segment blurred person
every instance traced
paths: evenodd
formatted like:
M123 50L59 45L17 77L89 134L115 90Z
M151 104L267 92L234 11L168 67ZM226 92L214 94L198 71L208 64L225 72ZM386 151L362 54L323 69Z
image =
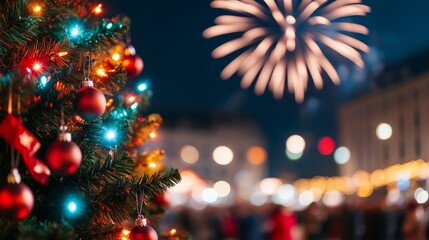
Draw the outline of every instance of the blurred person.
M305 238L303 239L312 240L317 240L322 239L322 225L326 219L326 215L324 211L317 203L313 202L304 210L303 215L303 226Z
M239 233L238 235L240 240L263 240L262 231L262 224L260 219L248 202L242 202L234 208L237 212L236 213L239 229Z
M297 224L296 216L293 212L288 210L287 208L283 208L283 206L278 205L274 205L272 208L271 213L269 217L269 229L268 240L293 240L292 235L293 237L293 231Z
M239 238L239 228L238 221L236 216L236 212L234 208L235 207L230 207L224 210L220 220L221 221L222 231L222 235L224 240L238 240Z
M403 237L404 240L424 240L424 212L423 208L414 201L410 201L407 205L405 211L405 217L404 222L402 227Z

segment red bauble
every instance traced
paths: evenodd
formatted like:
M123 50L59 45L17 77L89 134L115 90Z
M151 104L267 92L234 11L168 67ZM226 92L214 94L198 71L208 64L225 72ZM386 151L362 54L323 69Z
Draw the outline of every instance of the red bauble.
M80 149L74 142L70 141L63 141L57 140L51 144L46 154L46 163L50 170L55 174L61 176L68 176L74 173L79 167L81 163L82 159L82 154Z
M104 112L106 108L106 99L102 92L97 89L93 87L83 87L79 90L78 90L76 98L74 102L74 108L77 114L82 118L88 121L94 120L100 117Z
M18 184L14 183L8 183L8 184L0 188L0 216L8 219L15 220L24 220L31 212L33 208L34 203L34 199L33 194L29 187L22 183Z
M162 208L167 208L170 204L170 197L168 193L166 191L164 194L157 196L152 200L156 203L156 204Z
M145 226L140 227L138 226L134 227L129 236L129 239L132 240L158 240L158 236L155 230L151 227L147 225Z
M142 60L139 56L135 55L125 55L122 61L122 65L126 71L128 77L132 78L137 76L140 75L143 69L143 65L144 65Z

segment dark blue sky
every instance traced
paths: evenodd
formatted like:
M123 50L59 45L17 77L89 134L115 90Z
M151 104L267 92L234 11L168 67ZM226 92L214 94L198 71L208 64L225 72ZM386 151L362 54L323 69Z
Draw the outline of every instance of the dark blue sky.
M315 175L335 175L336 167L331 157L322 157L315 153L317 139L324 135L336 136L336 109L344 99L352 95L358 90L372 90L371 76L379 71L381 67L402 61L429 47L429 19L428 14L429 0L383 0L365 1L372 9L372 14L358 20L368 26L371 32L370 36L365 40L373 50L371 54L365 57L368 68L363 71L342 71L346 77L339 88L326 81L324 91L315 91L310 89L303 104L295 104L293 96L288 95L279 101L274 99L269 92L262 96L255 96L252 89L241 90L238 77L225 81L219 79L220 70L228 63L228 59L212 59L209 54L221 42L204 39L201 34L203 30L212 25L217 12L209 7L210 0L145 0L141 1L109 0L106 5L107 12L120 12L130 17L132 21L132 43L145 63L143 77L150 79L154 93L150 110L154 112L174 114L185 114L226 112L249 115L259 123L267 139L270 162L270 173L275 176L281 171L290 171L301 177L307 177ZM284 155L284 140L294 132L307 137L309 148L300 161L291 163ZM350 75L358 75L354 81Z

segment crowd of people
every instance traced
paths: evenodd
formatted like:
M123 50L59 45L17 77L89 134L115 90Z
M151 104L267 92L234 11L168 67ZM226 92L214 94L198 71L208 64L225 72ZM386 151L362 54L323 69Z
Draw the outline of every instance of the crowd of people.
M197 210L184 206L172 209L167 215L167 224L176 226L191 233L192 239L199 240L321 240L420 240L429 239L429 229L427 225L429 213L429 209L412 201L399 205L387 205L385 199L379 199L371 202L349 202L336 207L327 207L317 203L313 203L303 210L294 212L280 205L270 203L259 207L253 206L247 203L241 203L226 207L207 207L201 210Z

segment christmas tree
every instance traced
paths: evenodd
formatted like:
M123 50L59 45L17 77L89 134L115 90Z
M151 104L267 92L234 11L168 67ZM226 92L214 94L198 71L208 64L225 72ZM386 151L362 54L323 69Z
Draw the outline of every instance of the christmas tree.
M140 115L148 103L151 94L144 82L126 82L127 78L135 76L141 72L143 64L127 40L130 23L129 19L123 16L104 18L102 5L81 0L2 0L0 7L0 140L1 144L0 153L0 239L110 239L129 238L137 215L142 214L150 220L150 199L160 195L180 181L178 170L162 167L163 151L157 150L144 152L142 146L147 140L153 137L162 120L158 115ZM145 218L135 222L141 227L145 225Z

